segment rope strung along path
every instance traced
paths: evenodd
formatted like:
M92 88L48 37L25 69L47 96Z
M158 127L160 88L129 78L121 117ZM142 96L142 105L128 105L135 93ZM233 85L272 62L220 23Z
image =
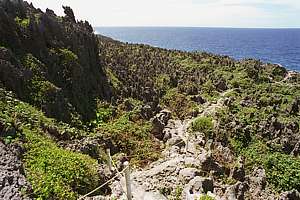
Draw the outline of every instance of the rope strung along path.
M88 196L92 194L106 185L112 181L116 178L128 168L126 166L122 171L118 173L112 178L101 185L100 186L96 188L92 191L88 193L83 196L79 197L78 200L81 200Z

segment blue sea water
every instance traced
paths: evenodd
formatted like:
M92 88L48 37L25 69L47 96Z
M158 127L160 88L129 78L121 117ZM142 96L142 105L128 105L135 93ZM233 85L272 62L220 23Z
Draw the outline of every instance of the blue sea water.
M149 44L150 45L170 49L175 49L187 51L205 51L217 54L226 55L230 56L236 59L251 58L259 59L265 62L268 62L280 64L291 70L295 70L300 71L300 29L256 29L234 28L196 28L162 27L96 27L95 32L124 42Z

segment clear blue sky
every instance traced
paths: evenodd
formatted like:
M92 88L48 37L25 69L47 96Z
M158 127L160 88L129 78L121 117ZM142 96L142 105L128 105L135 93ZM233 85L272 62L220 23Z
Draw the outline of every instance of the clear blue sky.
M68 5L72 7L78 19L87 20L91 22L93 26L189 26L212 27L248 27L281 28L300 27L300 0L27 0L43 10L50 8L60 15L64 14L61 5Z

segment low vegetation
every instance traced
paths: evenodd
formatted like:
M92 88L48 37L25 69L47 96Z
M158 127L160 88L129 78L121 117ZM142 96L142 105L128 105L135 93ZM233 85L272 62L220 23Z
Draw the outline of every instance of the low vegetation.
M226 56L220 56L203 52L186 52L156 48L147 45L122 43L102 36L96 37L90 24L75 20L70 8L66 8L65 17L56 17L48 10L45 14L22 1L7 3L0 1L1 10L5 13L0 17L0 52L1 56L0 81L0 141L9 146L17 146L24 150L21 158L25 168L25 174L33 189L33 194L27 194L39 199L75 199L101 184L104 175L98 172L99 166L105 159L103 149L110 148L115 160L119 156L137 166L144 166L160 158L162 142L157 140L151 133L153 126L150 119L162 109L169 109L175 119L195 118L190 131L203 133L216 144L221 144L232 152L234 159L229 163L219 163L228 168L235 165L237 157L244 157L246 173L250 174L255 167L262 167L266 172L268 183L268 189L278 193L294 189L300 190L300 174L299 147L300 95L300 74L295 74L287 80L288 71L281 66L263 63L257 60L247 59L238 61ZM223 103L213 116L205 116L199 112L221 99ZM224 173L213 178L222 179L231 186L238 181ZM169 194L169 188L163 188L160 193ZM175 197L182 193L182 188L177 188ZM213 199L206 195L199 199Z

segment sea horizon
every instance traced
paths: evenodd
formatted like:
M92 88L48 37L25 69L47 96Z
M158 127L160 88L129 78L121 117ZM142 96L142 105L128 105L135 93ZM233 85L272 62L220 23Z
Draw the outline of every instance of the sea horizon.
M104 26L98 27L94 27L94 29L96 34L100 34L124 42L140 44L145 44L157 47L173 50L179 50L192 52L197 51L202 51L220 55L226 55L238 60L250 58L257 59L269 63L279 64L290 70L300 71L300 59L298 55L300 55L300 28L265 28L248 28L226 27L194 27L168 26Z

